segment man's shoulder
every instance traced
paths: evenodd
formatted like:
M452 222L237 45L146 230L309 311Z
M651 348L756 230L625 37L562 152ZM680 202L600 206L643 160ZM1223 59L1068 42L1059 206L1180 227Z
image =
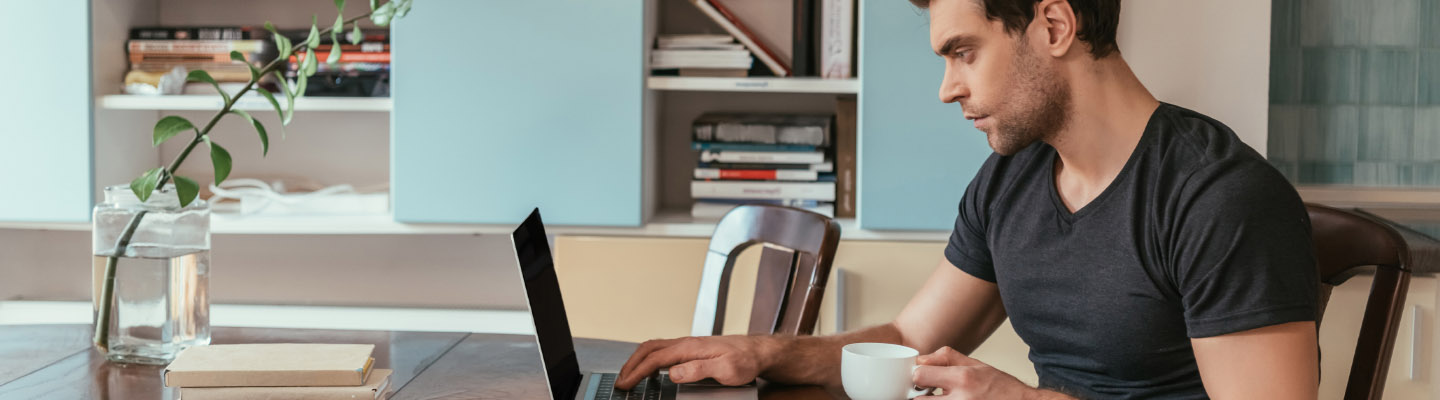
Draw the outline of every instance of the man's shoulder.
M1228 126L1204 114L1177 106L1162 103L1159 117L1156 122L1159 156L1155 159L1159 164L1156 173L1171 175L1167 181L1174 182L1170 194L1179 196L1180 203L1190 203L1206 199L1214 206L1224 209L1252 206L1255 201L1288 203L1297 206L1302 204L1291 183L1259 153L1241 140Z

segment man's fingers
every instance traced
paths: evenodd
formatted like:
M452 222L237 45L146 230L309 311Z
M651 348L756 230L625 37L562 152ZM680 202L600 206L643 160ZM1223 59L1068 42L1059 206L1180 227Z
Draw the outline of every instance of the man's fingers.
M647 371L645 374L638 377L632 377L634 371L642 361L655 351L668 347L676 341L674 338L667 340L652 340L642 343L630 357L621 369L619 375L616 386L621 388L628 389L646 375L654 371Z
M690 354L683 346L672 345L661 348L649 353L626 375L617 380L616 387L625 390L630 389L642 379L652 374L662 367L670 366L681 362L693 360L695 356Z
M914 371L912 375L913 382L915 386L925 388L943 388L948 389L956 386L955 378L954 374L962 368L938 366L926 366L918 366Z
M713 378L722 385L733 386L748 384L753 378L740 375L736 367L720 359L716 358L689 361L669 368L670 379L676 383L692 383L708 378Z
M916 363L920 365L939 366L976 366L979 362L947 346L945 346L928 355L923 355L916 358Z

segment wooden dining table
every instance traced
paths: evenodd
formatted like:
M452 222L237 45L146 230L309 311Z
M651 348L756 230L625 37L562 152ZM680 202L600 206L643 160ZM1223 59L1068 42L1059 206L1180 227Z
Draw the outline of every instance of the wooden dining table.
M252 343L347 343L374 344L375 368L393 369L390 399L547 399L548 393L534 336L474 333L215 327L212 334L213 344ZM91 325L0 325L0 399L175 400L179 398L177 389L163 387L161 366L110 363L91 347ZM617 370L637 346L633 343L590 339L576 339L577 356L583 370ZM839 389L810 386L761 385L761 399L830 399L839 396Z

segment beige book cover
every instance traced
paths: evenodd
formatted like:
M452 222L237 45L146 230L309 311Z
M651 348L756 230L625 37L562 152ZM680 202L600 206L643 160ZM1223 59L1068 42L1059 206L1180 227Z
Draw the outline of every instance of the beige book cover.
M230 344L192 347L180 353L164 372L165 385L169 387L258 387L315 386L359 386L365 383L373 362L373 344Z
M180 399L185 400L327 400L384 399L388 397L390 390L390 376L393 371L386 369L375 369L365 384L361 386L299 387L189 387L180 389Z

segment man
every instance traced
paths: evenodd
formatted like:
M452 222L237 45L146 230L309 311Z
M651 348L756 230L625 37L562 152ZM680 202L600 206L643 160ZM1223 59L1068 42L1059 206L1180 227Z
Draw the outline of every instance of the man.
M713 378L724 384L742 384L758 377L785 383L839 385L840 347L851 342L890 342L913 347L925 353L913 378L917 386L943 389L945 399L1129 398L1313 399L1317 397L1316 278L1307 215L1295 190L1225 125L1192 111L1157 101L1133 74L1115 46L1120 0L911 0L930 13L930 44L947 65L940 89L941 101L958 104L995 151L965 191L944 260L892 323L828 337L732 336L650 341L642 344L622 369L619 387L625 388L666 365L676 383ZM980 345L1007 317L1027 345L1040 378L1037 389L966 355Z

